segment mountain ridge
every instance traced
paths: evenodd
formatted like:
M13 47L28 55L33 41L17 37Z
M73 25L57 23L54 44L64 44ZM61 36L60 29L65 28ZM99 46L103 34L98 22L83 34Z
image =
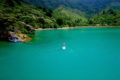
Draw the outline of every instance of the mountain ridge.
M107 8L108 6L109 8L112 3L120 3L120 0L25 0L25 1L30 3L33 4L47 8L52 9L58 8L59 6L63 5L63 6L71 8L80 10L81 11L86 12L88 14L94 14L99 12Z

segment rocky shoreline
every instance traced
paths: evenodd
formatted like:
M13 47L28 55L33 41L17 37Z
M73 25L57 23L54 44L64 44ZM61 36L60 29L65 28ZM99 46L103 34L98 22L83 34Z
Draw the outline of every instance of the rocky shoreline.
M0 36L0 40L2 41L15 42L27 42L33 39L31 38L25 34L21 33L17 33L10 31L5 33L1 35Z
M9 33L10 37L8 39L9 41L14 42L23 42L30 41L32 38L29 37L25 34L12 32L10 31Z
M27 42L33 39L26 34L24 34L20 32L14 32L10 31L8 32L7 32L2 35L0 35L0 40L4 41L15 42ZM71 29L75 29L88 28L120 28L120 26L82 26L80 27L70 27L56 28L43 28L45 29L41 28L35 29L35 31L44 30L57 30L64 29L62 30Z

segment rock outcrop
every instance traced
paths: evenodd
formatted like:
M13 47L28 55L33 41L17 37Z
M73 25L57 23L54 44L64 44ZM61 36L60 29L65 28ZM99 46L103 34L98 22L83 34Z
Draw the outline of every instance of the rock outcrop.
M25 34L12 32L10 30L8 40L12 42L23 42L30 41L32 39Z

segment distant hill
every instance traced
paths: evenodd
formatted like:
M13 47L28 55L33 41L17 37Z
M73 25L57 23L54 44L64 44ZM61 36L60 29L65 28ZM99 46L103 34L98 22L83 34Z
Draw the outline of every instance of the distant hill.
M62 5L66 7L67 7L80 10L80 11L87 12L85 13L89 14L97 13L103 10L108 7L112 7L111 6L113 7L113 3L115 6L117 3L117 6L120 6L119 3L120 5L120 0L24 0L32 4L40 5L40 6L51 9L54 9Z
M120 10L120 3L116 2L114 2L109 5L111 6L108 6L108 8Z
M105 10L104 10L98 14L93 16L89 22L89 24L93 24L94 25L98 24L102 26L120 26L120 11L115 9L107 9Z
M85 25L87 22L86 14L85 13L80 11L76 9L67 8L63 6L59 6L61 7L55 9L53 12L53 16L55 19L59 19L63 20L64 24L68 25L69 26L73 26L77 25L77 26L81 25Z
M16 5L21 5L23 1L24 0L0 0L1 3L6 4L6 6L9 6L14 7Z

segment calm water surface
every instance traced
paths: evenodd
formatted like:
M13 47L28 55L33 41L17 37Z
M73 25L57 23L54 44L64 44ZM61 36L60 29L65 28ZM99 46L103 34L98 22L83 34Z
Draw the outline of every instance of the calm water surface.
M120 80L120 29L118 28L84 28L82 29L61 30L36 31L36 34L31 42L25 43L16 43L0 42L0 80ZM62 50L62 46L65 41L67 50Z

